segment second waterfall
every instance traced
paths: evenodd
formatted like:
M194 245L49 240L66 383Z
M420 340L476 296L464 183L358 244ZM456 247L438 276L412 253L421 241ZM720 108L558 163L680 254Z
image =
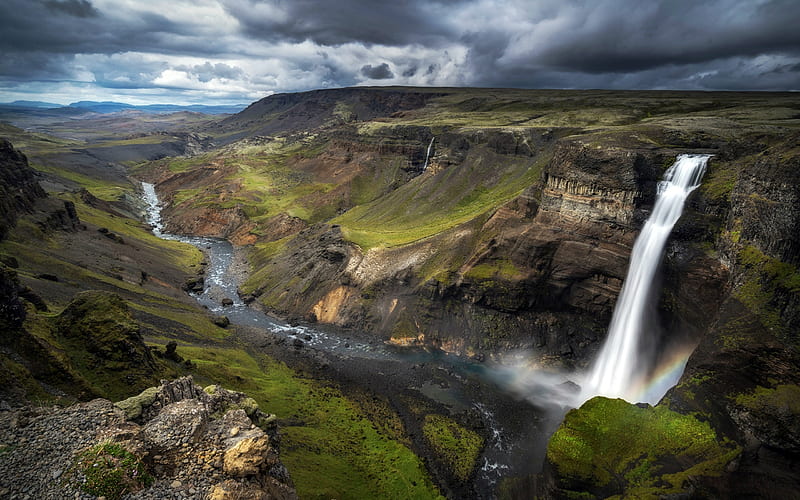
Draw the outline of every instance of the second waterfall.
M607 338L583 386L582 396L584 400L597 395L622 398L632 402L642 401L654 403L664 394L645 394L643 390L653 371L650 344L658 340L649 334L646 314L653 298L652 287L669 234L682 213L685 201L690 193L699 185L710 155L680 155L672 166L668 169L658 187L658 196L652 213L635 242L627 275L615 307Z

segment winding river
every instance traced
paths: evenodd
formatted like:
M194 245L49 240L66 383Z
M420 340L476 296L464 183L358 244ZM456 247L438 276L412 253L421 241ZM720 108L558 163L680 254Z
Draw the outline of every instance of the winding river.
M421 363L433 364L450 375L454 383L446 387L426 381L418 390L421 394L456 411L472 408L480 415L484 425L488 431L486 445L480 459L476 485L482 496L491 497L498 480L512 470L511 462L514 448L490 404L482 398L469 397L464 389L469 380L481 379L481 392L488 395L498 392L492 381L480 375L488 370L481 365L461 357L385 345L381 343L364 343L338 334L304 326L293 326L245 304L239 296L237 275L228 271L234 259L234 247L229 241L217 238L175 235L165 232L161 216L161 205L153 184L142 182L143 199L145 203L145 217L154 234L160 238L192 244L203 251L208 260L202 293L191 294L214 315L225 315L233 324L263 329L292 341L298 339L308 346L354 362L358 359L367 360L392 360L411 366ZM223 298L232 301L232 305L222 306ZM516 472L531 473L531 469Z

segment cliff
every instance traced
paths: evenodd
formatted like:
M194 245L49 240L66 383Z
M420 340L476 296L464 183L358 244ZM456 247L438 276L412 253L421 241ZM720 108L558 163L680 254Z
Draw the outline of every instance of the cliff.
M0 241L5 237L9 229L14 226L19 215L33 211L34 204L39 199L44 198L46 194L35 178L35 173L28 165L27 158L8 141L0 137Z
M170 230L227 237L247 247L252 274L241 292L270 311L297 321L320 322L360 330L397 345L422 345L482 359L525 348L534 363L585 367L603 339L636 234L652 208L658 180L678 153L713 153L703 186L692 194L667 246L657 305L651 316L656 346L666 363L674 351L697 347L678 386L654 409L597 399L570 413L551 442L539 492L552 497L598 496L618 494L724 496L739 488L754 495L767 482L779 494L796 488L793 457L796 451L797 335L797 125L794 95L500 91L438 89L398 98L393 91L346 89L267 98L220 128L230 140L223 149L193 158L155 162L139 171L155 181L170 206L164 212Z
M777 137L751 121L735 122L730 110L753 105L734 94L721 95L726 111L699 95L666 93L576 94L567 106L557 93L518 91L500 93L442 89L342 89L269 97L223 122L226 136L247 137L199 158L152 163L145 171L168 203L164 213L169 231L224 237L249 247L253 274L243 290L278 315L370 331L380 338L401 344L421 343L464 354L497 353L516 348L535 348L539 356L567 364L584 364L602 338L624 275L631 245L655 198L656 181L680 152L714 152L710 173L717 187L730 179L727 165L763 149L759 137ZM696 342L717 308L727 275L725 259L705 252L728 217L730 206L697 192L668 250L663 297L657 322L665 337L681 336ZM359 110L340 120L327 118L345 109ZM694 114L701 111L721 115L713 119Z
M718 283L716 308L702 300L695 314L705 312L704 331L680 381L655 408L638 409L628 404L597 398L570 412L550 444L542 494L553 499L576 494L607 495L689 495L700 498L743 496L757 498L792 497L799 487L796 458L800 445L800 407L796 403L800 388L796 368L800 362L797 334L800 275L797 269L798 190L796 136L791 134L742 159L723 160L706 190L705 213L723 209L727 216L716 234L715 246L719 260L711 262L725 270L726 280ZM694 252L681 249L697 238L698 228L690 229L688 220L679 229L670 260L681 273ZM685 281L679 290L708 284L708 278L695 272L696 277L669 276L667 282ZM662 434L664 422L681 429L694 428L692 437L682 441L675 433ZM631 435L627 414L637 412L642 435ZM590 465L586 458L602 452L606 466ZM684 306L678 306L683 318L693 318ZM581 442L581 450L574 450L575 442ZM646 442L650 449L636 448ZM725 178L724 187L716 183Z

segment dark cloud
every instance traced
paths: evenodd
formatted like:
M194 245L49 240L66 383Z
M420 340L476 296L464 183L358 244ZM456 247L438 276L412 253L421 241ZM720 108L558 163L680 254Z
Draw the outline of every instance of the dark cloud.
M374 2L359 0L293 0L289 1L275 0L221 0L225 7L242 25L251 36L267 40L288 40L294 42L310 40L323 45L339 45L355 41L370 44L394 45L421 44L436 44L455 35L454 29L446 23L447 19L435 14L437 6L442 3L422 0L401 0ZM460 2L451 1L445 3L455 5Z
M77 1L62 2L56 1L4 0L0 3L0 51L21 53L32 52L71 54L87 53L96 54L111 54L130 51L149 51L164 53L204 53L210 50L207 43L199 44L185 40L193 35L193 26L176 23L159 14L146 13L127 19L121 19L101 15L87 2ZM92 9L92 15L85 9Z
M800 52L800 31L797 27L797 21L800 17L800 2L782 0L763 2L734 2L730 1L700 2L693 0L675 0L659 3L643 2L644 7L621 1L607 2L609 7L619 7L618 12L611 8L601 11L587 9L576 12L570 24L575 27L551 42L542 52L539 62L553 68L591 73L640 71L670 64L683 64L710 61L735 55L746 56L787 51Z
M98 12L88 0L44 0L42 3L51 10L60 11L73 16L84 18L97 16Z
M385 80L412 85L460 85L541 88L635 88L800 90L800 30L795 25L800 16L800 1L796 0L540 0L403 0L388 2L357 0L211 0L194 5L187 0L174 0L167 11L158 0L119 2L104 0L0 0L0 101L4 90L62 84L130 92L145 88L149 97L160 88L173 97L178 90L209 91L209 96L229 95L226 89L245 95L356 85L368 80Z
M361 74L366 77L370 79L387 79L394 78L394 74L389 67L388 63L385 62L377 66L367 65L362 66L361 70Z

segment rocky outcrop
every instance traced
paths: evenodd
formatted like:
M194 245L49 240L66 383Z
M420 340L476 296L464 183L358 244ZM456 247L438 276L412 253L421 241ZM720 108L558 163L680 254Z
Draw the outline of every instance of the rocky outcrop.
M29 165L26 156L18 150L7 140L0 138L0 240L2 240L15 225L20 215L32 215L31 221L45 231L58 230L75 231L83 227L79 219L73 201L49 198L36 179L36 173Z
M0 274L0 282L4 295L0 300L4 305L5 318L0 318L0 349L0 359L3 363L2 381L14 383L0 385L0 399L16 404L44 394L87 400L100 395L119 398L158 382L160 377L169 376L174 372L154 357L141 336L139 324L134 320L126 303L116 294L98 291L80 292L60 314L51 320L33 315L36 299L46 305L26 287L20 286L12 271L3 268ZM28 325L22 323L26 315L34 316ZM22 387L24 391L10 391Z
M127 492L126 498L211 498L294 499L296 495L290 478L278 455L279 434L273 416L265 415L247 395L212 386L202 390L188 377L163 383L133 398L115 404L101 399L65 408L25 408L0 412L0 441L5 446L0 458L0 495L11 497L25 494L38 498L80 497L82 491L92 491L89 472L77 458L85 455L86 451L114 445L129 456L129 462L93 462L95 467L112 467L108 475L118 479L104 482L102 493L111 499ZM132 470L151 479L135 482L125 475ZM138 469L125 469L132 459L143 465Z
M46 194L37 181L33 169L29 168L26 156L14 148L10 142L0 137L0 240L4 238L11 227L15 225L18 215L32 211L35 203L38 199L44 198Z

